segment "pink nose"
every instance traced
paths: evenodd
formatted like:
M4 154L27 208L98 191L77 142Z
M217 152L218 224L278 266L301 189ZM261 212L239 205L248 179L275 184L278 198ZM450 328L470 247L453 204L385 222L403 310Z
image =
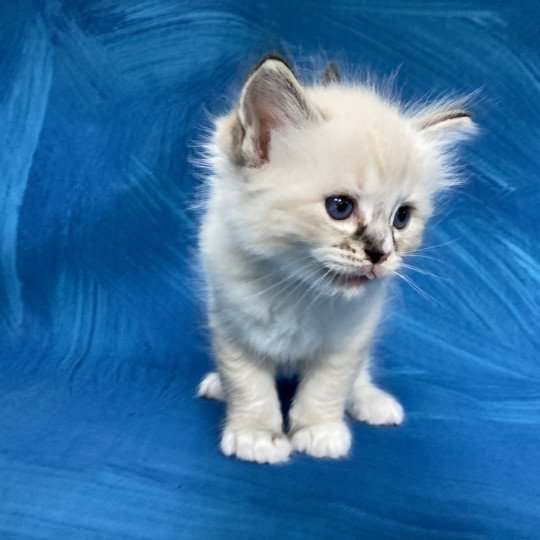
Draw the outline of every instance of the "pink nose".
M379 250L375 249L365 249L365 252L370 261L374 264L380 263L385 261L388 258L389 254Z

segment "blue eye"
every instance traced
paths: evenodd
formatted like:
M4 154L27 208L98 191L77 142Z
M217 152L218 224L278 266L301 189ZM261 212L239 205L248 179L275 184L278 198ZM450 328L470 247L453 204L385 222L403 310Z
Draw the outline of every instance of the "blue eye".
M354 201L349 197L345 195L334 195L327 198L325 202L325 206L328 213L333 219L338 220L342 220L346 219L352 215L354 208Z
M401 229L405 228L409 221L411 216L411 207L408 205L403 205L399 207L394 216L393 225L396 229Z

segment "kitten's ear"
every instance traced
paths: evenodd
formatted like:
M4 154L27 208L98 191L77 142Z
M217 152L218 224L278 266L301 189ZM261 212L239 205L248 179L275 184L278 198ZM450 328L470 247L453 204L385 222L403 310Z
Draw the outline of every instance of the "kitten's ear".
M328 86L334 84L338 84L341 79L338 67L336 63L332 62L327 66L324 72L320 83L324 86Z
M415 127L428 135L444 141L452 142L467 139L474 135L478 130L477 126L472 120L471 114L465 110L459 109L444 109L440 110L432 110L418 116L414 119Z
M247 80L241 94L237 120L241 125L236 127L239 136L235 137L235 145L234 152L238 162L248 166L257 167L269 161L269 150L272 133L277 130L283 130L289 127L301 127L312 121L320 119L320 114L310 102L303 89L290 68L281 59L274 57L269 57L261 63Z

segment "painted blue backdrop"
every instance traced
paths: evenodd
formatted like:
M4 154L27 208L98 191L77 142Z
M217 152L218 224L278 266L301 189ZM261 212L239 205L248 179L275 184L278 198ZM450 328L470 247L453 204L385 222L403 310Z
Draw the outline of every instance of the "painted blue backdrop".
M0 1L0 537L5 538L449 538L540 538L540 361L539 354L540 68L539 10L536 2L463 0L425 2L409 0L326 2L322 0L266 1L80 0ZM255 466L222 457L216 448L223 405L193 399L196 383L211 364L193 262L197 219L189 210L200 179L190 162L212 116L226 110L249 65L271 49L306 60L323 56L388 76L399 66L396 85L405 99L451 90L465 93L481 88L475 115L484 133L462 153L467 184L452 195L433 222L423 252L413 262L428 274L409 273L421 293L403 283L396 285L393 314L387 318L377 350L380 382L401 398L409 415L403 428L377 429L355 424L352 458L337 463L296 456L283 467Z

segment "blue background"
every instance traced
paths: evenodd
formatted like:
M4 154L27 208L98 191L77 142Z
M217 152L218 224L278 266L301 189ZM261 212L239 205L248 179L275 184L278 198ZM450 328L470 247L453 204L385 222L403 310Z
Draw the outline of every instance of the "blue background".
M0 5L0 535L5 538L285 538L540 538L540 454L539 263L540 68L539 10L537 2L458 1L234 1L110 0L4 1ZM399 66L396 84L404 99L482 89L474 110L483 134L463 151L463 170L468 181L442 205L415 265L441 277L409 272L420 293L400 281L394 289L392 314L387 317L377 349L380 383L401 398L408 415L402 428L380 429L354 424L354 449L349 460L330 462L296 456L284 467L252 465L223 457L217 448L223 405L194 399L195 386L210 364L194 254L197 222L192 207L200 177L191 163L214 115L227 110L249 66L271 49L300 58L300 75L322 57L389 76Z

